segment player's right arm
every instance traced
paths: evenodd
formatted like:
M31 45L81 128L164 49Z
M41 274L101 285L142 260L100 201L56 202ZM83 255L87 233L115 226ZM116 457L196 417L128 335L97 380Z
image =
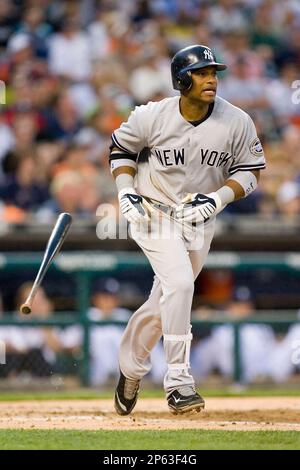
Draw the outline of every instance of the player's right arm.
M123 123L120 128L116 130L112 135L112 144L110 148L110 165L111 171L116 183L118 191L118 197L121 211L127 220L130 222L136 223L149 218L145 206L146 201L137 193L134 187L134 180L137 170L137 160L139 152L145 147L145 138L141 120L139 117L140 111L137 107L131 114L127 122Z
M143 206L143 198L138 194L134 188L134 179L136 172L136 168L132 167L129 160L126 163L126 154L123 154L118 163L122 160L121 165L113 169L113 163L111 163L111 170L118 189L118 197L121 211L125 218L130 222L137 223L143 219L147 220L148 216ZM111 155L120 155L120 149L113 147L112 150Z

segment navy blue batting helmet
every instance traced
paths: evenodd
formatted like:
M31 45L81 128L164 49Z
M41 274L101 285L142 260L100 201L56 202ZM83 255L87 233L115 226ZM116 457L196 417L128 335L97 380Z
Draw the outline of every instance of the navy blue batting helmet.
M182 91L190 89L192 85L191 71L209 66L215 66L218 71L224 70L228 67L224 64L217 62L212 50L206 46L202 45L193 45L182 49L175 54L171 62L171 71L173 86L174 89Z

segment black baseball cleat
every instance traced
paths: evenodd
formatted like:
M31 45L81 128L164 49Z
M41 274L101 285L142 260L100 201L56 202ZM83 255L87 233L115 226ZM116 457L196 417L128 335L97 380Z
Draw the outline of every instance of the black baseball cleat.
M205 402L203 398L197 393L194 387L190 386L183 386L175 390L169 394L167 398L168 406L170 410L173 414L181 414L193 411L200 412L205 406Z
M116 412L120 415L127 415L131 413L136 404L138 396L140 380L129 379L125 377L120 370L120 376L118 384L115 393L115 399L114 404Z

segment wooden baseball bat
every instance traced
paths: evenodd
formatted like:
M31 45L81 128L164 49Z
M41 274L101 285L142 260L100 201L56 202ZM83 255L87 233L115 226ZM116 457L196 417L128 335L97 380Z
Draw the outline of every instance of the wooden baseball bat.
M69 229L72 222L72 218L70 214L66 213L60 214L54 227L52 231L46 247L42 262L29 295L28 296L24 304L20 308L20 312L24 314L30 314L32 309L32 304L37 291L40 286L43 279L53 259L60 249Z

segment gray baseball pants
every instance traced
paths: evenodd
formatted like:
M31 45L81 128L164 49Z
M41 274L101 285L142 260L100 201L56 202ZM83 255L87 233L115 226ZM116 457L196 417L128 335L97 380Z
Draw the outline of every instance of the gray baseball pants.
M214 232L215 220L210 221L202 226L195 242L195 229L176 230L176 236L162 237L161 222L166 223L171 219L166 216L159 215L159 224L151 228L152 236L145 236L145 231L131 227L132 236L147 257L155 273L153 286L148 299L131 317L122 338L119 356L120 369L126 377L133 379L140 379L151 370L150 352L163 335L165 357L168 368L164 380L164 388L167 394L184 385L194 386L194 380L189 371L190 346L192 337L191 332L191 311L194 289L194 282L201 270L209 251ZM156 213L152 218L157 217L158 222L158 217Z

